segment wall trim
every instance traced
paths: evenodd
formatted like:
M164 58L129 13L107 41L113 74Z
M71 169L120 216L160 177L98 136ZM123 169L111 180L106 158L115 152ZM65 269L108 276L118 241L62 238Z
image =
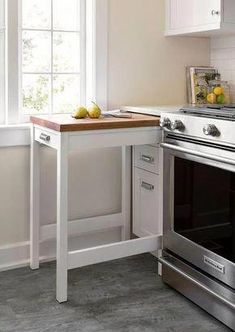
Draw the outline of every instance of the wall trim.
M105 230L106 229L114 228L123 226L122 213L117 213L115 214L107 215L88 218L70 221L69 220L68 227L68 232L69 236L80 236L84 234L92 233ZM56 223L52 224L46 225L40 225L40 242L51 240L56 238Z
M29 263L28 255L29 251L29 241L25 242L21 242L13 244L2 246L0 248L0 272L12 269L23 267L28 265Z
M0 272L29 266L30 260L30 242L28 241L5 245L0 247ZM69 244L70 250L77 250L86 248L95 247L101 245L113 243L121 241L121 227L114 227L107 230L105 230L91 233L87 234L83 234L79 236L73 236L69 238ZM40 263L51 261L54 261L56 256L56 242L54 238L53 240L47 241L40 243Z

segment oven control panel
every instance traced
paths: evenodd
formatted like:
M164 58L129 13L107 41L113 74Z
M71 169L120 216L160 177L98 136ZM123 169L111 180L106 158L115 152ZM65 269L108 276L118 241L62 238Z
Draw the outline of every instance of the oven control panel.
M172 133L172 134L186 137L189 136L190 138L208 141L220 142L220 144L226 145L235 146L235 121L231 121L226 119L207 117L198 115L188 114L176 112L166 113L162 113L161 116L160 127L167 133Z

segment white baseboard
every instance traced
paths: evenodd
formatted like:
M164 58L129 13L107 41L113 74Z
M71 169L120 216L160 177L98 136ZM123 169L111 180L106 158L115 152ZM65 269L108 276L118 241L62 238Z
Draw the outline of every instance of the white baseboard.
M0 247L0 271L3 271L16 268L22 267L28 265L29 251L29 242L20 242L22 243L17 243L12 245L8 245Z
M0 247L0 272L8 270L22 267L29 266L29 256L30 248L29 241L28 241ZM77 237L73 237L69 239L69 250L76 250L83 249L116 242L121 241L121 228L115 228L90 234L86 234ZM49 241L45 241L40 244L40 262L51 261L55 259L56 247L56 243L54 239Z

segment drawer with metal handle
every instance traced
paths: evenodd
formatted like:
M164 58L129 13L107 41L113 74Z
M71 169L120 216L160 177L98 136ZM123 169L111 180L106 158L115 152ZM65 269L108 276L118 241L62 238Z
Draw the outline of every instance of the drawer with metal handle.
M141 187L149 191L153 191L154 189L154 185L151 184L144 181L141 182Z
M135 167L133 171L133 230L133 234L140 237L144 236L148 236L152 234L160 234L163 232L161 230L162 226L160 217L159 182L159 175L143 170L139 168Z
M58 145L58 136L55 132L54 134L53 132L38 128L35 128L35 140L44 145L51 146L49 147L56 148Z
M50 142L51 138L51 136L45 133L41 133L39 137L41 141L42 140L45 142Z
M134 166L157 174L159 173L159 148L154 146L144 145L140 145L142 146L136 146L135 145L133 154Z

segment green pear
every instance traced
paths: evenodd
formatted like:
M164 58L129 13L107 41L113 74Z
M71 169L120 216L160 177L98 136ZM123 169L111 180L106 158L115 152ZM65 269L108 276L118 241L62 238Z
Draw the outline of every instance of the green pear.
M81 106L77 108L72 115L72 117L74 117L76 119L81 119L87 117L88 113L88 111L85 107Z
M94 102L93 103L92 101L91 106L89 106L87 110L88 110L88 114L90 118L99 118L101 115L101 110L99 106Z

